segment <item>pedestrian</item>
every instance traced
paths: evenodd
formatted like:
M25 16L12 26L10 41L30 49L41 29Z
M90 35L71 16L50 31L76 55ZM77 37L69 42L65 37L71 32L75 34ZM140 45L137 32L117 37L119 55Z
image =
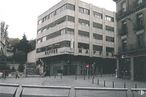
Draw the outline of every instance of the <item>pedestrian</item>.
M16 79L19 78L19 73L20 72L16 71Z

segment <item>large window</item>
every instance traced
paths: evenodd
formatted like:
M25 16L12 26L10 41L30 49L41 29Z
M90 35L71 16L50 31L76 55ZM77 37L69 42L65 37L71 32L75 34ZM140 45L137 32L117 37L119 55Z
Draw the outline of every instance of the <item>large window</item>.
M89 15L90 13L90 11L89 10L85 8L79 7L79 12L85 14Z
M103 27L103 25L98 23L93 22L93 27L96 28L102 29Z
M98 40L102 40L103 38L103 36L102 35L93 33L93 38Z
M85 37L89 37L89 32L81 31L79 29L78 33L79 35Z
M139 14L138 13L136 19L137 17L136 22L136 26L137 24L136 29L137 30L145 29L144 28L144 17L142 13Z
M110 42L114 42L114 37L106 36L106 41Z
M126 10L126 1L125 1L121 3L121 8L122 12L126 12L127 8Z
M61 30L56 32L55 32L48 35L47 36L47 40L50 39L54 38L61 35Z
M126 51L127 49L127 39L123 39L125 40L122 40L122 51Z
M109 26L105 26L106 30L109 31L114 32L114 27Z
M73 36L74 32L74 29L68 28L65 29L65 34L72 34Z
M144 46L144 34L140 34L138 35L137 36L137 44L138 48L143 48Z
M144 0L137 0L138 5L139 4L142 4Z
M93 16L96 18L102 19L103 17L102 13L101 13L94 11L93 12Z
M80 19L79 20L80 25L86 26L90 26L89 21L88 20Z
M66 8L74 11L75 9L75 5L69 4L65 5L68 6Z
M124 35L128 33L127 22L126 21L122 21L122 25L121 29L122 27L121 31L121 35Z
M97 45L93 45L93 50L98 51L102 51L102 46Z
M110 16L106 15L105 18L105 20L112 22L114 22L114 18Z

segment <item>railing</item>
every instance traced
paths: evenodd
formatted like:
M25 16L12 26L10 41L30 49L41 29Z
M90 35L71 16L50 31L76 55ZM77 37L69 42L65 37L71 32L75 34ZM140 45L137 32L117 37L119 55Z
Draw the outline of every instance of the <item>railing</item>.
M35 97L69 97L70 93L70 91L71 87L69 86L49 86L35 85L22 85L22 90L20 94L20 97L30 97L28 96Z
M16 95L16 93L18 89L19 85L17 84L12 84L0 83L0 97L15 97Z
M122 96L120 97L124 97L124 95L125 94L125 97L128 97L127 90L128 92L128 88L103 88L89 87L77 87L73 88L75 89L75 97L77 97L77 90L80 91L78 90L83 91L87 91L81 94L83 95L78 97L108 97L106 96L111 97L116 97L118 96L113 94L115 94L115 92L119 91L120 92L126 92L124 94L123 94L120 93L119 97ZM92 91L92 94L91 92L89 93L89 91ZM88 94L85 93L87 93L88 91ZM114 93L112 93L113 91ZM100 93L97 93L98 92Z
M70 86L54 86L36 85L24 85L12 84L0 83L0 97L69 97L70 95L70 91L72 87ZM146 97L146 88L137 88L137 84L135 88L110 88L102 87L104 88L98 87L100 88L94 87L74 87L72 92L73 92L76 94L72 97Z

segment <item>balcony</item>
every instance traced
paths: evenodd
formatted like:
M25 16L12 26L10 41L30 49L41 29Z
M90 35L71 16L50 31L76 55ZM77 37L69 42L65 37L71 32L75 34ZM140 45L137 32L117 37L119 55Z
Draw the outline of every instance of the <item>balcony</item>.
M73 54L73 52L74 52L72 48L68 47L63 47L61 48L53 49L46 51L45 50L45 55L47 55L51 56L55 55L68 54Z

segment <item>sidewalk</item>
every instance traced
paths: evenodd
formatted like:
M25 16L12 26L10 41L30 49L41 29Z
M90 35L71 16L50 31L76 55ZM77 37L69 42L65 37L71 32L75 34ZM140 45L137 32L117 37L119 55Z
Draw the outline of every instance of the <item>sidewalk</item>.
M102 77L100 76L96 76L93 81L92 77L82 76L77 76L73 75L75 76L54 76L40 77L25 77L17 79L13 78L0 79L0 83L7 83L23 85L36 85L58 86L71 86L72 88L70 92L70 97L75 97L75 93L74 88L77 87L91 87L104 88L102 87L108 88L112 88L113 86L113 81L114 83L114 88L124 88L124 82L125 84L126 82L125 87L129 89L135 87L135 84L137 84L137 87L140 88L146 88L146 82L137 82L129 80L118 79L111 75L103 75ZM77 93L77 97L125 97L125 92L118 92L118 93L114 91L78 91ZM51 90L45 89L41 90L41 88L39 89L35 89L34 87L32 91L32 89L25 89L24 94L31 94L33 91L34 95L36 91L39 91L39 93L44 94ZM145 97L146 95L142 96L134 96L137 97ZM132 95L130 94L128 93L128 95ZM116 95L114 94L117 93ZM111 95L113 96L108 96ZM132 96L127 96L130 97ZM99 81L99 85L98 83ZM105 81L105 85L104 83ZM7 91L6 89L5 91Z

